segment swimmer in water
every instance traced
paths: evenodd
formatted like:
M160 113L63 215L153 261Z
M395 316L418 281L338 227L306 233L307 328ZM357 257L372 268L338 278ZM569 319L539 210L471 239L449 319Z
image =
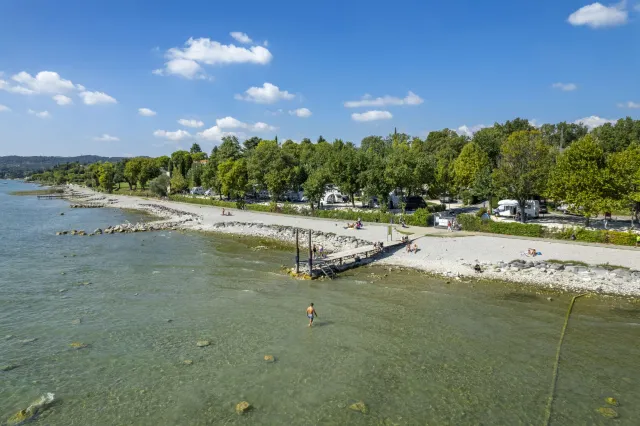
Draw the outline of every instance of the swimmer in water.
M309 318L309 327L311 327L313 323L314 317L318 317L318 316L313 303L310 303L310 305L306 310L307 317Z

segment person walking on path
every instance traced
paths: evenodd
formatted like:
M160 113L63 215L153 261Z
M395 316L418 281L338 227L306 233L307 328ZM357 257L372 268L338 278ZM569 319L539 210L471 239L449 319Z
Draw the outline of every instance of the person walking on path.
M311 327L313 323L314 319L314 315L317 319L318 316L313 303L310 303L310 305L306 310L307 317L309 318L309 325L307 326Z
M452 232L452 224L450 220L448 220L447 223L447 232Z

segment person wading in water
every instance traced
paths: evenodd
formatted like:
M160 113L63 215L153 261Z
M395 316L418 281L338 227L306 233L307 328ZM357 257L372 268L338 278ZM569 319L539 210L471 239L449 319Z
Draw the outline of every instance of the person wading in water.
M311 327L313 323L314 317L318 317L318 316L313 303L310 303L310 305L306 310L307 317L309 318L309 327Z

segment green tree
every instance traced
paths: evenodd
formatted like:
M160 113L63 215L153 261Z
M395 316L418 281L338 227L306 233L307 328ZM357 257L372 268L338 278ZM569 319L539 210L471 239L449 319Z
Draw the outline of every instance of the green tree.
M251 151L257 147L261 140L259 137L255 136L245 140L243 143L243 150L245 154L250 153Z
M117 190L120 190L121 186L121 182L125 181L124 170L125 172L126 161L128 160L120 160L122 161L118 161L115 165L115 168L114 181L117 186Z
M281 148L275 141L270 141L262 140L253 151L248 160L247 168L250 180L254 184L269 191L272 197L272 201L276 202L287 189L291 187L291 181L295 159Z
M588 135L570 145L557 159L557 163L551 173L548 186L548 194L557 200L561 200L568 205L571 212L584 216L587 225L590 217L595 216L605 208L610 200L607 200L607 172L604 152L591 135Z
M611 154L608 159L609 178L611 179L612 193L616 196L620 209L629 209L632 213L631 225L633 226L634 218L638 222L640 213L640 144L633 143L624 151Z
M152 179L156 177L160 174L160 170L157 166L157 162L152 158L140 158L140 172L138 178L140 184L143 190L145 189L147 182Z
M453 168L455 184L458 190L469 190L477 181L478 174L489 166L489 157L476 143L472 142L465 145L460 154L454 162Z
M355 207L355 195L361 188L361 182L360 175L363 169L363 159L356 147L350 142L344 144L334 142L332 159L330 163L331 174L333 179L340 189L342 193L349 195L353 207Z
M173 165L173 172L174 174L176 169L179 171L183 178L186 176L193 163L192 155L188 152L183 150L179 150L171 154L171 162Z
M499 166L495 171L493 177L494 183L501 193L510 198L517 200L520 208L522 221L527 220L524 213L526 201L544 192L551 163L551 154L550 147L543 142L539 132L535 131L516 131L509 136L501 148L501 156Z
M164 156L157 157L155 160L156 164L159 169L169 171L169 165L171 160L169 156L164 155Z
M490 127L481 129L474 134L472 141L480 147L487 155L493 168L497 167L499 159L501 145L506 138L501 131L495 127Z
M312 171L309 175L307 179L302 185L305 196L307 199L312 210L316 207L320 208L320 202L326 190L329 179L329 174L325 168L321 168Z
M114 186L115 167L112 163L106 162L99 165L99 182L101 188L109 193L112 193Z
M503 124L495 123L493 126L502 132L505 138L508 137L514 133L524 131L534 131L535 127L531 125L527 119L517 118L513 120L509 120Z
M248 185L248 181L247 168L245 159L241 158L236 160L228 159L222 162L218 166L218 174L221 186L221 191L226 194L231 198L244 199Z
M192 153L192 159L194 163L198 162L198 163L202 161L207 159L207 154L203 152Z
M137 157L138 158L133 158L128 161L125 166L124 175L125 179L128 183L131 190L135 190L139 179L140 173L142 167L141 158Z
M190 149L190 153L193 154L200 153L203 151L198 143L193 143Z
M203 164L195 163L192 167L187 174L187 179L191 187L198 187L202 186L202 179L204 171Z
M188 189L188 183L180 171L180 169L176 168L170 180L170 189L173 194L184 192Z
M222 138L222 142L218 148L218 161L223 162L229 159L235 160L241 158L241 148L237 136L225 136Z

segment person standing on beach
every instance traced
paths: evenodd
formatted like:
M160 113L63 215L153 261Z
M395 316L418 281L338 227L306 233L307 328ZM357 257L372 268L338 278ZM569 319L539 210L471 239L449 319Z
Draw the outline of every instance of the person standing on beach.
M317 258L317 248L315 244L314 243L312 250L313 254L313 258Z
M311 327L313 323L314 319L314 315L315 317L319 317L318 316L313 303L310 303L310 305L306 310L307 317L309 318L309 325L307 326Z

